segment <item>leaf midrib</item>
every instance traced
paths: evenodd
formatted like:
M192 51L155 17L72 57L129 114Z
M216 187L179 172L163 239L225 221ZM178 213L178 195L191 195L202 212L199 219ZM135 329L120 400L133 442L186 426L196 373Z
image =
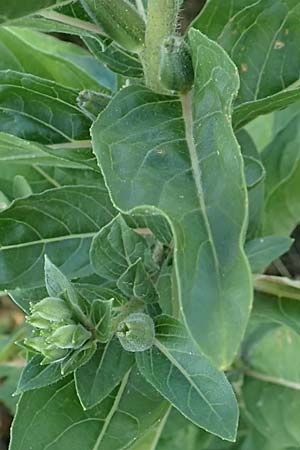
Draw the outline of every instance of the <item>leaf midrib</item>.
M232 435L230 431L227 427L226 427L222 418L199 388L188 373L177 361L164 345L160 342L158 338L156 338L155 341L155 345L164 355L180 372L188 381L192 387L196 390L212 412L218 417L220 421L223 425L224 429L231 438Z

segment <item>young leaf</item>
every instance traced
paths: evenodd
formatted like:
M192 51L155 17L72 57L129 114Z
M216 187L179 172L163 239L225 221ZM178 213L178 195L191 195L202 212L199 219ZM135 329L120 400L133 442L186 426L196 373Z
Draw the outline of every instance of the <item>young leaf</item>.
M126 223L122 216L118 215L114 220L100 230L93 240L90 253L92 266L97 274L109 280L116 281L121 277L126 270L140 258L143 258L147 248L147 244L144 238L132 230Z
M21 73L8 70L9 71L0 71L0 90L1 94L0 105L0 130L6 132L13 132L16 136L46 144L52 144L75 140L89 139L89 133L90 121L82 112L76 104L76 99L79 92L72 89L64 87L52 81Z
M86 365L76 370L75 374L76 390L82 405L86 409L92 408L103 401L116 387L133 365L134 361L134 355L124 351L117 338L114 338L105 345L100 345L94 355Z
M117 283L118 288L123 292L126 296L139 298L143 300L148 304L156 302L158 299L158 294L153 282L149 274L146 270L144 265L140 259L137 262L128 267L128 268L119 279Z
M189 34L194 66L196 70L194 90L190 96L184 96L181 103L177 98L162 97L140 86L134 86L121 90L92 127L93 146L114 202L120 210L160 214L165 216L172 227L175 249L174 256L178 286L180 307L185 321L202 350L213 359L220 368L230 364L239 347L249 315L252 293L248 263L241 247L246 223L246 188L243 173L241 155L230 124L231 102L238 89L238 81L236 69L223 50L196 30L191 30Z
M66 291L68 299L72 305L77 306L78 304L78 295L75 288L65 275L51 262L47 255L45 255L45 262L44 266L45 278L45 285L48 293L50 297L58 297L65 291Z
M254 239L246 243L245 248L246 254L248 258L252 272L255 273L261 273L275 260L288 251L294 241L291 238L282 236L267 236L260 238Z
M200 427L229 441L235 441L238 416L238 409L235 397L231 387L224 374L218 371L203 354L201 354L187 333L183 325L175 319L168 316L160 316L156 322L156 338L153 346L150 350L136 354L138 367L144 377L177 409L190 420Z
M102 226L106 225L113 218L114 212L107 193L101 189L83 186L77 187L73 186L55 189L17 201L9 208L2 212L0 216L0 268L0 289L27 288L41 286L44 278L43 259L45 254L70 277L88 275L92 273L88 255L91 240Z
M103 301L104 300L95 299L90 306L90 322L94 325L97 338L98 342L106 343L109 338L111 330L110 331L112 308L114 299Z

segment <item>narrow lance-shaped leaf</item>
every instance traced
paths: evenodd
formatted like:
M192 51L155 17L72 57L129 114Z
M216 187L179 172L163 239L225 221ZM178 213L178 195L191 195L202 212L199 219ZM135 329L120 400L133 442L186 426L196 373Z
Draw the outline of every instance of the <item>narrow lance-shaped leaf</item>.
M156 337L154 345L150 350L136 354L136 358L139 369L145 378L181 413L198 426L227 440L233 441L236 436L238 409L235 397L231 387L224 374L218 371L203 354L201 354L191 340L182 324L169 316L160 316L156 322Z
M223 50L196 30L191 30L189 34L195 70L195 85L192 94L183 98L183 106L177 98L162 97L140 86L133 86L121 91L99 117L92 129L93 146L114 202L120 210L149 213L160 212L169 220L174 236L175 254L175 264L182 315L192 334L204 352L212 358L218 366L225 367L231 362L239 347L249 315L252 296L249 268L242 247L246 221L246 189L240 152L230 125L231 103L238 89L238 79L236 69Z

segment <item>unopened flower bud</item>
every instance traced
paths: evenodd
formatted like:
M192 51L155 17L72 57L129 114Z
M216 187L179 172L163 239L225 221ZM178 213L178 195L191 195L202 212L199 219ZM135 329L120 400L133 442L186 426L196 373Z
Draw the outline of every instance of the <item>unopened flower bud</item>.
M53 297L48 297L33 305L31 309L33 315L37 313L40 317L49 321L60 322L66 320L71 319L72 315L72 312L69 307L65 301L59 298Z
M26 316L26 321L31 325L34 327L41 329L47 329L51 326L51 322L43 317L37 312L34 313L29 316Z
M119 339L121 344L126 351L133 352L141 352L146 350L150 348L153 344L155 336L155 330L154 323L151 317L143 313L132 313L125 319L120 323L117 329L117 335Z
M38 337L27 338L24 340L24 344L27 346L31 347L34 350L38 352L43 352L46 347L47 347L47 343L46 343L44 338L40 336L36 336Z
M71 325L65 325L56 329L49 337L45 340L50 344L61 349L78 349L92 336L91 332L87 330L81 325L69 324Z
M58 348L53 346L48 346L47 348L43 350L42 354L44 355L44 359L42 360L41 365L44 365L60 361L66 357L69 351L70 350Z

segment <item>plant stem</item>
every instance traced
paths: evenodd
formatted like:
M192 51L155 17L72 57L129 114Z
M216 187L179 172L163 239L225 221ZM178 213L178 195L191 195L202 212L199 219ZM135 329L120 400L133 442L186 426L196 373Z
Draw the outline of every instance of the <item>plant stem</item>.
M98 34L105 35L105 33L99 26L92 23L75 18L50 10L45 10L41 12L40 11L39 15L45 18L52 20L84 30L89 32Z
M78 141L80 140L65 143L67 142L62 143L54 144L47 145L48 148L53 149L67 149L72 150L70 149L87 148L91 148L92 146L92 144L90 140L86 140Z
M263 275L255 275L253 278L255 290L264 293L276 296L275 297L292 299L300 301L300 282L296 280L292 280L288 278L284 277Z
M165 414L161 420L156 432L154 439L149 450L156 450L158 444L162 433L166 424L168 418L172 408L172 406L170 405L167 410Z
M292 382L284 379L271 376L258 372L250 370L246 370L245 373L248 376L264 381L288 387L293 389L300 390L300 383Z
M144 6L142 0L135 0L137 9L140 14L145 21L146 23L146 15Z
M155 91L162 93L167 91L162 87L159 74L160 68L161 47L164 40L176 32L177 19L179 8L179 0L148 0L147 24L145 42L145 48L141 55L142 62L144 67L145 77L147 86Z

